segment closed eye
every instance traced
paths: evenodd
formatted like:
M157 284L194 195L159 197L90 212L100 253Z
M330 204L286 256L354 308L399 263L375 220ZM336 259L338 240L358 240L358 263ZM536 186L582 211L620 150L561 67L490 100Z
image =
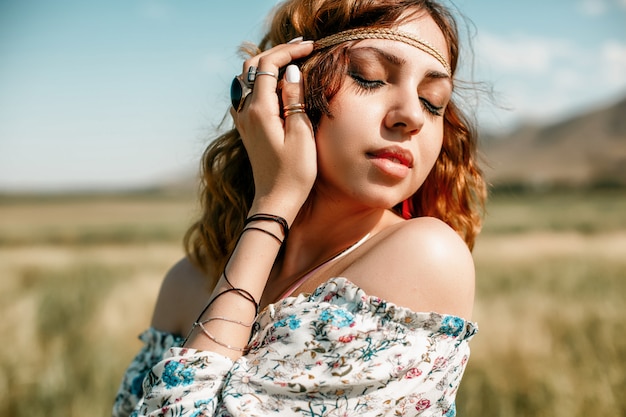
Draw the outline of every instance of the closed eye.
M427 112L434 116L442 116L442 111L444 107L445 106L436 106L426 99L422 97L420 97L420 101Z
M373 90L381 87L385 85L385 82L381 80L369 80L354 72L349 72L348 74L355 82L358 86L365 90Z
M348 74L360 88L366 91L372 91L384 86L386 83L381 80L370 80L365 78L357 72L352 72L351 70ZM440 117L443 113L444 106L436 106L426 98L420 97L420 101L425 110L431 115Z

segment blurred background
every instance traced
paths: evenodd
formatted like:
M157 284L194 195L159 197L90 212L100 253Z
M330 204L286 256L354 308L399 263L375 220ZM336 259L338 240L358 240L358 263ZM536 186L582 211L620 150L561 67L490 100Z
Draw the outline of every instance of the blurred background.
M122 373L140 345L135 336L148 326L159 284L168 267L183 255L181 237L197 212L194 193L199 158L227 111L230 79L242 70L237 48L242 41L258 41L275 0L227 2L146 0L97 2L73 0L0 0L0 303L0 333L5 341L0 348L0 416L59 416L108 415ZM461 31L471 49L462 59L461 78L477 82L477 92L462 91L462 100L479 122L484 168L492 187L483 230L474 251L477 268L477 293L475 318L482 330L472 342L473 351L457 403L460 416L626 416L626 229L626 2L622 0L573 0L505 2L458 0L454 4L464 15Z

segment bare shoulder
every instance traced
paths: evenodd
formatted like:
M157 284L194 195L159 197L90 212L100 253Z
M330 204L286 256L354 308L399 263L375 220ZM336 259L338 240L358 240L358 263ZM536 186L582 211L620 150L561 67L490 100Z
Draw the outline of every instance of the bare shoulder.
M467 319L471 318L474 299L475 271L472 256L466 244L452 228L438 219L427 217L422 217L403 222L384 231L378 239L372 237L372 243L345 271L345 275L368 293L385 299L396 304L407 307L414 311L433 311L444 314L456 315Z
M183 258L173 265L166 274L160 289L152 319L152 327L175 334L184 335L188 330L206 303L211 293L210 280L206 275L192 264L187 258Z

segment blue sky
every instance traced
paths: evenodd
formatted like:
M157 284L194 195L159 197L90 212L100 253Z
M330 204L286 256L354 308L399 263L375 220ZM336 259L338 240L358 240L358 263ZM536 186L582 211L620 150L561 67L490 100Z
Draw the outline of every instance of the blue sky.
M199 157L228 106L228 88L233 75L240 71L241 61L236 51L241 40L257 41L274 0L209 1L115 0L100 2L89 0L0 0L0 191L43 191L89 189L129 188L177 179L195 169ZM491 0L456 0L456 5L472 23L475 80L488 82L497 92L497 107L484 100L478 107L479 122L486 129L508 129L522 122L549 123L626 96L626 0L565 0L510 2Z

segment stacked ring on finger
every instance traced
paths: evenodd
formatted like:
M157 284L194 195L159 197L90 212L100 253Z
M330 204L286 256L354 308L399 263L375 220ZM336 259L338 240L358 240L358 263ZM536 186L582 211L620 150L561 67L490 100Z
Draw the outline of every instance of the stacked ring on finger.
M303 103L293 103L295 104L290 104L283 107L283 117L286 118L294 114L301 113L305 113L305 104Z

